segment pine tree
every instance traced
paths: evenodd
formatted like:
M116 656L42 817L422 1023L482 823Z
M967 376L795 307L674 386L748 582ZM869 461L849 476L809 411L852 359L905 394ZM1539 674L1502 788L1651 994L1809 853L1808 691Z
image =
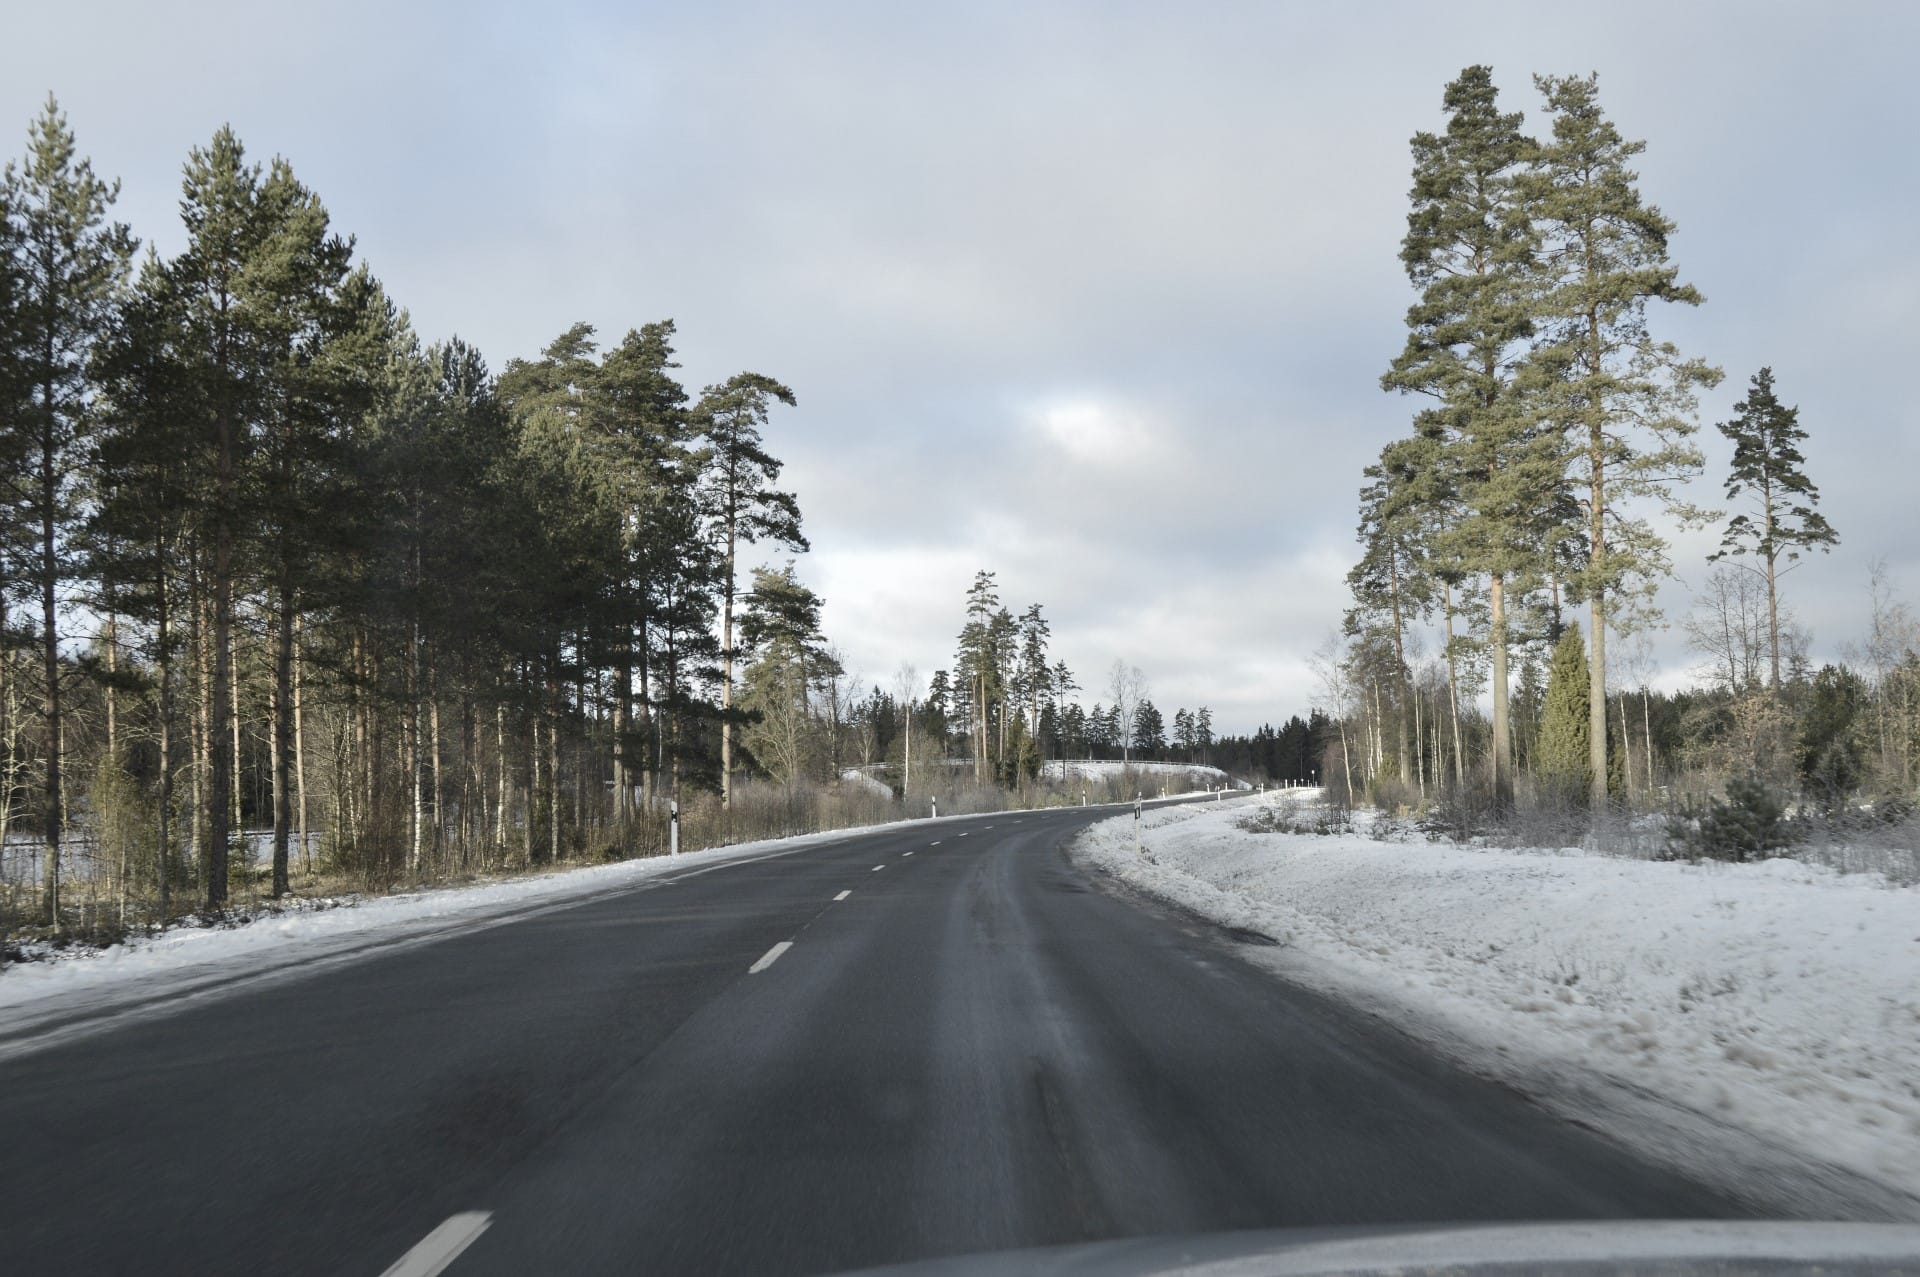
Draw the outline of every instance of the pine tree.
M968 590L966 609L967 619L960 634L954 667L955 692L965 691L964 719L968 729L976 782L984 785L990 772L989 706L1000 696L1001 663L996 650L994 627L996 609L1001 612L994 573L980 570Z
M1596 77L1535 78L1553 118L1553 134L1520 184L1528 215L1542 239L1536 273L1540 337L1527 376L1541 417L1562 430L1583 494L1584 561L1566 583L1588 602L1591 670L1589 783L1594 807L1605 805L1607 780L1606 629L1629 619L1628 608L1666 568L1664 543L1648 523L1631 512L1636 504L1655 499L1687 517L1693 513L1674 497L1674 486L1700 469L1702 456L1691 443L1696 390L1716 384L1720 372L1702 361L1683 359L1673 345L1652 339L1645 318L1649 300L1698 305L1703 299L1667 259L1674 223L1656 207L1643 202L1628 163L1645 145L1624 140L1598 106Z
M1534 761L1536 774L1545 790L1566 801L1578 803L1588 796L1591 763L1589 697L1591 693L1585 644L1578 626L1568 626L1553 650Z
M1346 633L1357 638L1383 625L1393 647L1396 668L1392 678L1398 771L1403 778L1411 775L1408 706L1412 696L1411 669L1406 656L1405 637L1408 624L1430 612L1433 584L1429 571L1431 515L1438 503L1433 487L1443 471L1440 450L1432 437L1420 435L1386 445L1378 462L1363 471L1369 481L1361 492L1359 539L1364 552L1347 579L1356 603L1346 616Z
M1050 635L1050 627L1044 618L1040 603L1030 605L1018 620L1018 635L1019 649L1015 687L1015 698L1025 706L1029 725L1029 735L1037 743L1039 732L1039 718L1042 705L1048 701L1050 672L1047 660L1047 641Z
M263 236L248 265L247 293L266 394L259 406L259 441L249 487L254 507L245 523L258 534L259 572L267 581L273 627L272 764L272 894L278 899L289 891L289 851L292 826L292 681L296 599L301 583L310 583L344 494L342 483L348 466L347 433L370 402L354 358L358 321L353 300L368 296L364 289L345 289L353 244L332 233L328 213L316 195L296 179L286 161L275 159L258 191Z
M207 760L204 817L207 847L201 863L206 904L211 909L223 908L228 897L228 850L239 814L231 804L237 764L229 729L234 719L234 593L242 569L236 554L244 532L242 475L250 457L254 423L270 398L252 329L263 317L248 290L250 269L268 231L260 206L261 167L246 164L244 148L230 128L222 127L207 146L190 152L183 179L181 208L188 246L167 268L188 334L182 350L188 352L202 410L202 444L196 450L212 473L195 532L205 558L198 571L207 595L207 621L201 644L208 670L204 742Z
M612 584L610 625L615 680L613 743L617 819L625 823L634 762L642 754L650 717L644 694L637 705L643 720L636 727L633 682L637 670L644 688L648 662L646 643L656 582L671 574L681 552L678 543L663 534L662 516L671 512L701 468L686 408L686 391L673 376L675 324L668 319L629 332L620 345L607 353L594 380L592 421L597 437L603 442L601 476L622 512L627 561Z
M1514 366L1533 331L1525 283L1534 243L1515 186L1536 145L1521 133L1522 115L1500 112L1490 67L1472 66L1447 86L1443 102L1450 116L1445 134L1417 133L1412 140L1414 183L1401 259L1421 298L1407 311L1407 345L1381 380L1384 389L1426 393L1438 404L1422 416L1422 431L1440 439L1448 459L1445 472L1457 478L1461 516L1451 534L1460 560L1488 579L1489 644L1492 658L1492 781L1497 802L1510 799L1513 761L1508 699L1508 593L1510 580L1534 569L1539 558L1541 509L1555 498L1560 471L1553 442L1513 401Z
M89 574L112 584L116 608L129 624L144 627L148 637L143 655L150 666L157 754L157 829L155 862L160 918L171 917L174 868L174 754L179 735L176 660L182 644L184 589L179 579L198 492L198 411L189 359L180 347L187 334L164 266L150 255L133 292L125 301L110 340L95 352L94 365L102 388L94 466L95 501L88 538L92 560Z
M1726 489L1728 501L1747 495L1756 512L1735 514L1724 529L1721 550L1710 559L1751 553L1760 560L1767 587L1771 686L1777 695L1781 685L1781 652L1777 576L1789 569L1778 566L1783 558L1791 565L1804 549L1828 550L1839 541L1836 531L1816 509L1819 491L1803 471L1804 459L1798 446L1807 434L1798 424L1798 408L1784 406L1775 395L1772 368L1763 366L1753 378L1746 398L1734 405L1737 417L1716 427L1735 447Z
M744 704L753 717L743 730L743 742L754 759L777 782L790 789L811 769L814 751L809 706L809 688L838 668L820 631L821 598L798 580L790 562L781 570L755 568L740 621L741 652L752 660L746 671Z
M773 489L783 465L763 448L761 435L773 402L795 405L794 393L773 379L745 371L720 385L707 387L693 411L693 419L708 448L703 505L717 541L722 567L721 692L721 789L723 806L731 806L733 645L733 613L736 590L736 559L739 544L770 541L800 553L809 548L800 528L800 513L793 495Z
M72 537L81 516L78 491L91 429L89 359L108 331L116 303L127 282L135 242L127 226L106 220L120 188L96 177L88 160L76 159L75 137L51 96L30 130L28 151L18 168L10 164L5 171L6 205L14 223L9 364L22 394L16 404L24 464L13 478L24 535L7 538L24 551L25 570L13 585L32 590L38 605L45 745L43 830L46 848L45 910L50 924L60 926L60 849L67 798L63 791L63 761L67 740L60 647L62 586L74 576Z

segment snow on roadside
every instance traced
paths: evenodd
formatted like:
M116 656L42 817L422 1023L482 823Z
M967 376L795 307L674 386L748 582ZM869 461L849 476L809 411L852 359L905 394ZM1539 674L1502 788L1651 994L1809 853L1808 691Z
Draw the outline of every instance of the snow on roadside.
M1299 791L1226 806L1164 810L1092 826L1074 846L1081 860L1225 925L1269 934L1281 947L1246 949L1250 960L1400 1024L1476 1070L1516 1085L1558 1110L1778 1208L1784 1199L1807 1214L1862 1213L1920 1219L1920 889L1780 859L1752 865L1660 863L1599 857L1573 850L1493 851L1364 836L1253 832L1239 826L1255 806L1300 799Z

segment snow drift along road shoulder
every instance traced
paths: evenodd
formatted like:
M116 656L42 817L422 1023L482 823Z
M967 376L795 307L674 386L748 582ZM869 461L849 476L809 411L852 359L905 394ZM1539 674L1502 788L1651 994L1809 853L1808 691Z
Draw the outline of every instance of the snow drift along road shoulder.
M1226 806L1175 809L1104 822L1082 833L1073 850L1080 861L1227 926L1266 933L1282 945L1244 951L1249 960L1394 1022L1475 1070L1526 1090L1550 1107L1773 1209L1808 1217L1840 1215L1920 1219L1920 890L1780 859L1747 866L1641 862L1556 850L1499 851L1341 835L1252 832L1241 824L1259 806L1300 800L1298 791Z

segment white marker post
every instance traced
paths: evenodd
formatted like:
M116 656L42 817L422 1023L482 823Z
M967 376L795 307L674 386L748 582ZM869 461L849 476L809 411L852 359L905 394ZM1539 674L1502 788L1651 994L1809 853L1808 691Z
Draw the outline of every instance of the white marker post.
M933 818L937 819L938 813L937 796L931 799L931 813Z
M669 831L670 855L679 855L680 833L679 810L677 799L670 802L670 827Z

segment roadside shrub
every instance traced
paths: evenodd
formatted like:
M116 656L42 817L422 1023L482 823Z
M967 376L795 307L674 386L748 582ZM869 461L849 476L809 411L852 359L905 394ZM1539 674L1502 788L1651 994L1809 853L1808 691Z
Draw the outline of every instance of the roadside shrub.
M1674 853L1689 857L1742 863L1765 858L1768 853L1790 847L1798 840L1786 816L1786 802L1755 775L1729 777L1726 786L1727 800L1711 799L1703 810L1689 804L1669 820L1669 840Z

